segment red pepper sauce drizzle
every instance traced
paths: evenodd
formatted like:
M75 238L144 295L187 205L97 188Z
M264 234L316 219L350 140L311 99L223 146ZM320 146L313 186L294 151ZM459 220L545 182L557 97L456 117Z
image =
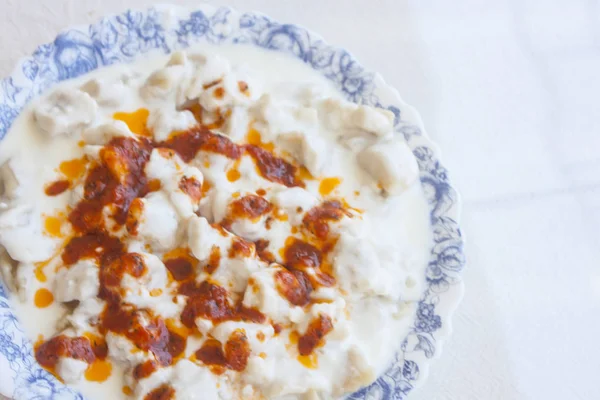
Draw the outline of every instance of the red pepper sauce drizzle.
M148 393L144 398L144 400L171 400L175 398L175 394L176 392L174 388L167 384L164 384Z
M314 350L316 348L322 345L322 341L326 334L330 332L333 328L333 325L330 317L320 314L318 318L312 321L304 334L298 339L298 350L301 356L306 356L311 354Z
M235 330L230 336L224 346L218 341L214 339L208 339L203 345L195 354L197 359L209 366L213 372L219 374L223 373L227 368L236 371L242 371L246 368L247 362L251 352L247 336L242 330Z
M178 282L183 282L191 279L195 277L195 270L199 263L199 261L194 257L189 248L184 247L182 248L177 248L166 253L163 257L163 262L174 280Z
M171 274L174 280L179 281L184 281L189 279L193 276L194 270L193 263L189 260L183 257L178 257L180 258L176 258L165 260L164 264Z
M202 183L193 177L184 177L179 181L179 188L191 198L194 203L199 202L202 197Z
M304 187L304 184L298 176L300 170L296 166L275 155L269 151L253 144L243 145L235 144L226 137L212 132L204 126L199 126L190 129L186 132L176 135L163 142L158 143L158 147L170 148L179 154L180 157L186 162L192 161L200 150L220 154L232 159L239 159L245 151L253 158L257 165L259 171L264 178L273 182L279 183L289 187Z
M216 271L220 264L221 258L221 254L220 247L213 245L211 249L211 252L208 260L204 268L205 271L210 274L214 273Z
M126 322L130 324L130 327L125 327L125 323L121 325L121 331L127 338L133 342L138 349L151 352L155 358L138 365L133 369L133 377L138 380L147 377L160 367L165 367L173 364L178 358L182 356L186 346L186 338L176 333L169 330L163 320L157 317L152 320L146 325L141 324L140 313L134 313Z
M251 194L243 197L232 202L229 207L230 209L230 216L234 218L245 218L253 220L259 218L259 217L268 213L274 208L269 201L260 196Z
M336 200L327 201L309 210L303 219L303 226L311 233L321 240L327 239L329 234L329 222L339 221L345 216L352 217L352 214L345 210L341 202Z
M255 246L258 257L262 260L268 263L272 263L276 261L274 254L273 254L269 251L267 249L269 245L269 241L264 239L260 239L255 242Z
M144 168L149 159L154 144L145 139L114 138L100 152L101 162L92 168L84 182L84 196L69 215L69 219L77 235L68 242L61 256L65 265L72 265L81 259L88 258L97 260L100 266L99 271L100 288L98 296L108 303L101 316L98 328L103 335L109 331L126 336L138 349L153 353L156 360L155 367L171 365L175 359L181 355L185 349L186 339L166 327L165 321L146 312L137 310L123 301L120 285L124 273L138 278L147 272L142 255L126 252L124 245L118 238L111 236L104 224L103 209L109 204L113 209L112 217L118 226L126 222L130 206L135 199L149 192L147 179L144 172ZM41 345L37 354L42 365L53 366L45 359L47 354L53 353L57 356L71 354L69 348L65 343L80 343L55 338ZM81 356L91 360L89 351ZM146 368L144 373L151 373L150 368Z
M75 207L68 217L76 232L97 232L106 230L103 224L103 208L110 204L114 209L112 217L119 226L125 224L130 205L138 197L143 197L149 192L144 167L149 159L152 148L151 143L145 139L137 140L130 138L115 138L101 150L100 155L102 163L92 168L84 183L84 198Z
M254 256L255 252L255 244L244 239L240 237L233 237L232 241L231 246L228 253L229 258L249 258Z
M304 272L297 270L288 271L286 270L281 270L276 272L274 277L277 290L284 297L292 304L296 306L306 306L310 301L310 294L313 290L313 286Z
M192 281L184 283L180 286L179 293L188 297L186 305L181 315L181 320L184 325L189 328L194 328L196 318L201 317L217 323L230 320L244 321L262 323L266 320L265 316L257 310L245 308L240 301L237 305L232 305L228 298L228 293L226 289L218 285L205 281L199 283Z
M253 157L262 176L271 181L282 184L288 187L305 187L304 183L297 177L298 172L298 168L292 164L279 157L274 156L272 153L262 148L255 145L247 145L246 149L251 156Z
M45 189L45 191L46 195L51 196L56 196L66 191L70 186L70 182L67 180L58 180L48 185Z
M220 154L232 159L237 159L243 154L243 147L234 143L226 137L212 132L204 126L191 128L191 129L183 133L174 136L163 142L158 144L158 147L170 148L179 154L183 161L188 162L194 159L199 150Z
M68 218L76 234L66 245L61 257L67 267L82 259L98 260L100 287L98 296L108 302L100 318L98 329L103 334L112 332L126 336L138 349L153 353L155 360L138 365L134 370L134 377L140 378L148 375L161 366L170 365L183 354L187 339L169 330L163 320L146 311L138 310L123 301L119 283L125 273L138 278L147 272L141 255L126 252L124 244L105 227L104 214L107 205L116 230L127 223L132 203L158 188L157 182L149 182L143 170L154 148L165 148L173 150L186 162L192 161L199 150L221 154L232 159L239 159L245 151L254 159L261 174L267 179L290 187L304 186L297 176L298 168L268 151L253 145L238 145L200 125L157 144L146 137L130 138L121 137L112 139L100 152L100 161L91 167L85 180L83 198L69 214ZM167 267L175 279L182 282L179 292L189 297L180 318L187 328L193 327L195 318L201 316L216 322L235 320L264 322L267 318L258 311L229 303L226 289L207 282L197 284L189 279L193 274L184 260L166 260ZM106 357L107 350L99 351L85 338L70 338L58 336L40 345L35 353L39 363L52 371L61 356L67 356L91 362L96 358ZM249 353L247 338L236 333L225 345L224 354L227 368L239 371L244 370ZM257 217L271 210L270 204L259 196L247 197L239 204L241 212ZM199 200L203 193L203 185L191 177L180 181L179 187L194 200ZM167 387L146 398L154 400L171 398L174 392ZM67 189L68 183L55 182L47 191L48 195L56 195ZM309 283L296 271L293 275L303 291L308 291ZM244 254L253 250L251 244L239 243L234 251ZM128 228L135 232L135 221L129 221ZM302 295L295 295L300 304Z
M231 230L231 225L235 219L248 219L252 221L255 221L263 215L268 214L273 208L272 204L269 201L258 195L251 194L230 202L228 216L221 222L221 226L228 230Z
M322 253L318 248L311 244L296 238L292 237L286 241L286 246L284 252L284 256L285 266L290 269L320 268L323 257Z
M59 335L52 338L36 347L35 352L36 359L40 365L55 375L57 374L55 370L60 357L68 357L83 361L89 364L93 363L97 359L106 359L108 352L105 341L97 341L91 342L89 338L85 337L68 337L63 335Z
M313 288L322 287L331 287L335 285L336 281L334 277L329 273L322 269L327 266L324 261L327 255L333 248L335 244L335 240L331 241L317 241L313 243L309 243L310 237L304 240L291 236L286 240L285 247L279 252L283 260L283 266L289 271L288 275L280 271L276 275L276 286L280 294L294 305L306 305L309 301L309 295ZM267 251L267 257L271 255ZM260 243L261 247L266 244ZM258 251L259 256L262 251Z
M73 338L62 335L58 335L40 345L36 350L36 358L41 365L48 368L55 368L59 360L59 357L68 357L84 361L90 365L96 358L91 343L86 337L77 337Z
M304 229L303 239L289 237L284 248L281 252L285 267L292 272L296 270L306 271L310 269L312 273L305 273L313 287L325 286L330 287L334 285L336 280L330 273L329 266L324 262L327 256L335 246L337 238L330 235L329 223L341 220L345 217L352 217L351 213L345 209L340 201L331 200L314 207L307 212L303 219L302 225ZM290 294L284 288L289 286L294 287L293 282L288 278L285 285L281 279L280 292Z

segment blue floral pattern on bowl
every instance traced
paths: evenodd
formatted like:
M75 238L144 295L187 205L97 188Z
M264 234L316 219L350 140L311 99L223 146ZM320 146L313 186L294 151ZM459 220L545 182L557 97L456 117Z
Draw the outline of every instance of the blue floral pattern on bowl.
M402 100L396 91L387 85L379 75L366 70L345 50L328 45L317 35L299 26L279 23L260 13L239 13L231 9L200 5L195 11L169 6L160 6L143 11L128 11L123 14L107 17L92 25L75 27L61 32L53 42L38 47L30 57L21 60L11 76L0 82L0 138L4 137L21 110L30 100L58 82L79 76L102 66L130 62L151 51L169 52L201 43L220 44L246 44L293 55L329 79L351 101L385 108L395 113L395 130L404 136L418 161L421 181L429 202L434 245L426 272L427 287L420 302L411 330L406 338L398 338L402 345L390 368L372 385L348 396L348 399L361 400L405 399L408 393L426 378L429 361L439 353L442 341L449 333L451 315L461 298L463 289L460 273L465 263L462 235L458 225L459 197L448 181L447 171L439 162L437 150L425 133L418 114ZM7 293L0 283L0 392L17 400L66 400L83 399L82 395L61 383L39 366L32 355L32 344L25 336L10 306Z

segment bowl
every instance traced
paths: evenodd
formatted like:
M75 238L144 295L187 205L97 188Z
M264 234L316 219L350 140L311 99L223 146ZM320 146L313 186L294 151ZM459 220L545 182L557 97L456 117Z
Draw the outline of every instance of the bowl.
M230 8L200 5L193 10L172 6L158 6L142 11L127 11L121 14L109 16L92 25L72 27L61 32L54 41L38 47L31 56L21 60L10 77L3 79L0 89L0 139L5 136L13 121L28 102L58 82L77 77L104 66L131 62L150 52L166 53L198 44L207 43L214 45L245 44L292 55L327 78L351 101L387 109L394 113L396 134L403 135L416 158L420 169L420 180L429 204L434 243L426 270L426 288L419 303L415 319L407 336L397 338L402 345L389 368L374 384L346 397L355 400L403 399L426 378L430 361L439 355L443 341L450 332L450 317L462 297L463 287L460 274L465 262L462 237L458 222L460 205L459 196L449 182L447 170L440 164L438 148L428 138L419 115L412 107L403 102L397 91L385 83L381 76L363 68L348 51L328 44L319 36L297 25L283 24L257 12L240 13ZM61 383L38 365L32 354L32 344L25 336L17 318L11 308L6 289L0 285L0 393L20 400L38 399L53 400L84 399L81 394Z

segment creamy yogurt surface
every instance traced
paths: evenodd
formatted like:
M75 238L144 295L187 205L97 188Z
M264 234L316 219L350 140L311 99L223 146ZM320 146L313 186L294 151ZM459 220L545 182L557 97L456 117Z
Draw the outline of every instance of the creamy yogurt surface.
M348 102L325 79L299 61L280 54L243 46L211 48L205 46L168 56L156 55L132 64L105 68L57 86L23 111L0 146L1 179L0 242L4 249L0 271L12 294L13 305L35 346L35 357L44 368L91 399L336 399L374 381L389 365L412 323L424 286L424 272L431 247L428 207L419 182L417 164L403 138L393 132L393 113Z

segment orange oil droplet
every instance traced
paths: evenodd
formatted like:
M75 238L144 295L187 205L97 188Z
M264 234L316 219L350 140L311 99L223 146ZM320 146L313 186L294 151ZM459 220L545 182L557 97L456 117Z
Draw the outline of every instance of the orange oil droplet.
M241 175L238 169L234 167L230 169L229 169L226 174L227 178L230 182L234 182L240 179Z
M46 216L44 223L45 233L52 237L59 238L63 236L61 230L63 219L59 217L55 216Z
M133 394L133 390L128 386L123 386L122 389L122 391L125 395L130 396Z
M341 179L336 177L330 177L328 178L324 178L320 183L319 188L319 192L322 196L326 196L333 192L337 186L341 183Z
M79 179L85 172L87 165L87 161L84 157L80 159L75 159L64 161L59 165L59 171L67 178L72 181Z
M303 166L301 166L298 170L297 175L300 180L313 180L314 178L310 172Z
M345 209L351 210L357 213L362 214L364 211L361 209L353 207L344 199L343 198L341 199L342 205Z
M132 132L138 135L145 136L150 136L150 133L147 127L147 121L149 116L149 112L146 108L141 108L131 113L123 112L118 112L113 115L114 120L119 120L125 122L129 128Z
M47 277L44 272L43 270L48 263L47 261L45 262L39 262L34 264L35 268L34 273L37 280L42 283L47 281Z
M103 382L107 380L110 376L112 371L112 365L109 361L105 360L101 360L97 359L89 366L85 372L85 376L86 380L94 382Z
M209 181L205 180L202 184L201 191L202 197L205 197L206 193L212 188L212 184Z
M36 307L41 308L45 308L52 304L54 300L54 296L53 295L48 289L42 288L37 290L34 296L34 303Z
M291 333L290 331L289 338L290 344L295 345L298 343L300 335L299 334L297 331L292 331Z
M250 128L247 135L247 142L252 145L258 146L264 148L264 149L272 152L274 149L274 144L269 142L263 142L262 140L261 133L255 129L254 128Z
M280 221L285 222L289 220L288 216L285 212L281 211L280 212L275 214L276 219L278 219Z
M149 192L153 192L157 191L161 189L161 181L157 179L153 179L148 182L148 188Z
M318 366L318 362L317 355L314 353L311 354L306 356L299 355L297 356L297 360L305 367L311 369L316 369Z
M262 142L261 140L261 136L260 132L252 128L248 131L247 138L247 140L249 144L255 145L259 146Z

